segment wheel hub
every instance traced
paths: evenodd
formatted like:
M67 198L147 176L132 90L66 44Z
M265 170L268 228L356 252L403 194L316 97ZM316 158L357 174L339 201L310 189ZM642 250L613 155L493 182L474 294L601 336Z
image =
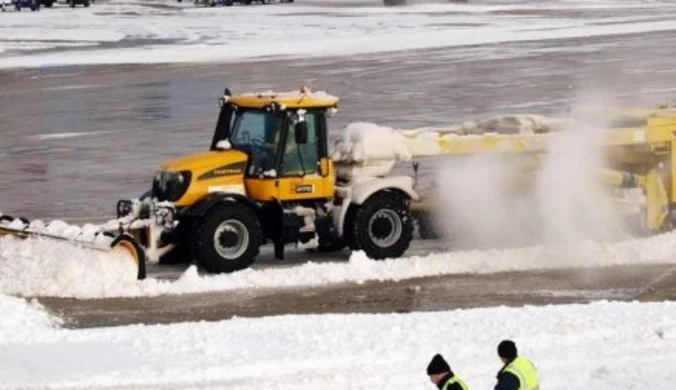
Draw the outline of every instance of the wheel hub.
M375 238L380 239L386 238L389 234L390 235L393 229L393 226L391 222L388 218L378 217L373 224L373 234Z
M234 260L242 256L246 251L249 245L249 233L244 224L238 220L230 219L222 222L214 232L214 244L216 252L225 259L230 260Z
M394 210L384 209L375 213L369 220L368 232L371 240L374 244L382 248L390 247L396 243L401 237L403 230L403 224L399 215Z
M223 232L222 232L219 238L219 242L222 247L227 248L231 248L237 245L238 237L236 233L231 231L225 231Z

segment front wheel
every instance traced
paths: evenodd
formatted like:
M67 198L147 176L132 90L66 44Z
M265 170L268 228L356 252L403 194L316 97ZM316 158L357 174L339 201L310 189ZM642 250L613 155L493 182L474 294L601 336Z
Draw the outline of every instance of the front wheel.
M356 212L352 221L350 247L354 250L363 250L369 258L376 259L394 258L399 257L409 248L413 232L413 221L406 201L399 194L388 192L380 192L370 197Z
M241 203L229 202L217 206L208 212L197 228L196 253L197 262L208 272L215 273L228 273L247 268L253 263L259 252L259 248L262 243L262 231L256 214L249 208Z

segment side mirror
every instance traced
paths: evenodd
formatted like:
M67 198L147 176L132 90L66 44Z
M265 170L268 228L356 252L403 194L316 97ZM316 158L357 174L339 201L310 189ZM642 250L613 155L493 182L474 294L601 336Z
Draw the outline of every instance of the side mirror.
M294 126L295 134L295 140L296 144L307 144L308 140L308 131L307 122L305 121L300 121Z

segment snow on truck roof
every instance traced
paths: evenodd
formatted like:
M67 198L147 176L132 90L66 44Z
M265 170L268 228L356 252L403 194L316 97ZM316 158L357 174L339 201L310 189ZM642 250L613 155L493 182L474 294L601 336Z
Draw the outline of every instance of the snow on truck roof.
M301 88L300 90L289 92L275 92L271 91L265 92L254 92L235 94L229 98L229 102L237 106L251 108L263 108L274 102L292 109L303 108L327 108L336 106L340 99L325 92L312 92L306 88Z

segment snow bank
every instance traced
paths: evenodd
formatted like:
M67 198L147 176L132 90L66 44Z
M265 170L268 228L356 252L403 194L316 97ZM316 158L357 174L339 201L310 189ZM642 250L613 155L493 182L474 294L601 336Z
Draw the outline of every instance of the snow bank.
M25 388L30 386L88 389L100 387L182 389L186 388L229 389L279 388L288 389L371 389L376 387L389 389L434 388L425 375L425 368L433 353L442 353L455 371L473 388L492 388L495 373L502 367L495 353L496 346L503 337L515 340L522 354L535 361L545 389L589 388L599 390L626 388L668 389L673 387L676 343L676 303L618 303L600 302L587 305L511 308L504 307L415 314L290 316L255 319L238 319L213 323L192 323L39 333L14 345L0 344L0 372L5 388Z
M5 12L0 27L0 51L3 55L0 68L53 66L58 65L246 61L255 59L323 57L337 55L371 54L405 50L589 37L676 30L676 26L670 18L674 13L674 5L667 2L654 2L615 0L603 3L546 1L505 4L431 4L407 7L383 7L379 0L373 0L372 6L356 7L350 3L319 7L310 0L298 4L261 7L194 7L191 2L141 1L114 0L77 11L77 18L72 18L72 10L61 6L38 13L22 12ZM622 11L616 18L600 13L585 13L586 9ZM575 46L562 46L556 50L579 49ZM664 20L654 20L656 13ZM519 50L514 55L523 55Z
M135 280L135 271L128 261L117 261L104 253L94 252L41 240L28 240L0 239L0 293L27 296L52 296L86 298L150 296L257 288L316 286L339 283L361 283L369 281L400 280L428 276L470 273L491 273L547 269L590 268L623 265L676 264L676 231L656 236L613 243L583 242L575 245L541 246L507 249L460 251L378 261L369 260L361 251L353 253L348 262L310 262L295 266L273 267L258 269L252 268L232 274L216 275L200 275L193 265L176 281L150 279L142 281Z
M136 280L137 272L136 265L125 253L105 252L83 248L68 242L61 242L45 239L29 239L23 240L12 237L0 238L0 293L13 295L32 296L104 296Z
M2 314L0 317L0 345L14 343L20 343L29 340L36 340L39 332L46 332L56 327L61 323L58 319L48 314L43 307L34 302L28 302L18 298L0 295L0 311Z

